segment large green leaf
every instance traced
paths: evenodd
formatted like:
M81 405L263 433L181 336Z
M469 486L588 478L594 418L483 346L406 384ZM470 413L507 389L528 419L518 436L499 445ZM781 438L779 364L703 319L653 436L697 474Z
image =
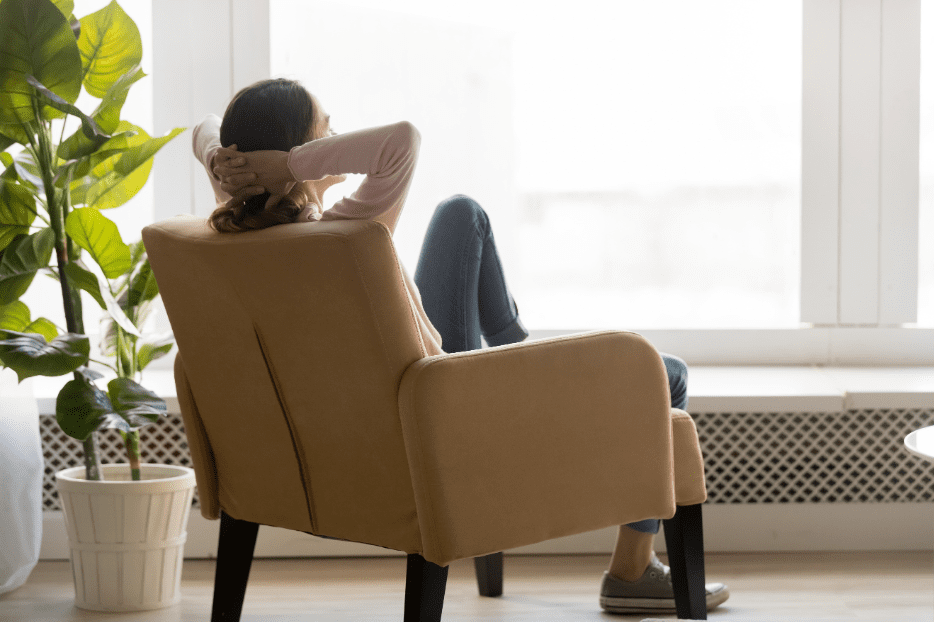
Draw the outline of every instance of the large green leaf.
M28 236L17 238L4 249L3 256L0 260L0 305L8 304L20 298L28 289L38 270L48 266L54 246L54 234L50 228L46 227L38 232Z
M171 331L154 335L148 335L138 342L138 348L137 369L142 370L152 361L169 353L174 345L174 334Z
M137 276L141 270L146 259L145 248L142 244L141 240L127 244L131 254L131 268L115 280L113 288L115 290L117 299L121 307L127 311L129 315L133 316L133 308L139 302L129 303L129 289L133 278Z
M66 222L66 230L81 247L89 251L108 278L117 278L128 272L131 267L131 259L130 248L120 240L119 232L114 223L92 208L80 208L70 213ZM138 329L112 294L108 283L102 278L81 267L66 268L66 275L76 274L76 286L89 292L107 310L110 317L126 332L137 337L141 336ZM90 283L92 278L97 282L96 287Z
M80 261L66 263L64 270L70 284L89 293L100 306L105 311L107 307L101 293L100 285L97 276L83 266Z
M146 389L131 379L127 378L115 378L108 383L108 390L111 402L116 412L124 419L131 429L137 429L146 425L158 422L160 416L164 416L167 412L167 404L154 393Z
M59 145L57 155L64 160L70 160L94 154L97 159L88 166L88 161L83 162L83 168L76 169L75 178L86 175L88 170L107 156L121 151L127 147L125 136L122 143L114 137L108 145L108 138L96 136L90 139L81 128ZM113 134L120 122L119 116L130 88L134 83L146 75L138 66L134 66L110 87L98 107L91 116L103 133Z
M26 187L7 178L0 177L0 252L4 249L19 235L29 233L29 227L36 218L35 200L32 192Z
M53 4L61 11L64 17L68 18L73 14L74 8L74 0L52 0Z
M41 334L21 332L1 329L0 336L6 337L0 343L0 363L13 369L17 374L20 382L26 378L39 375L48 376L59 376L74 371L89 360L90 347L88 336L70 333L59 336L48 342Z
M99 177L86 176L83 184L77 187L72 186L72 198L74 204L82 204L99 209L111 209L123 205L139 192L148 180L153 164L151 158L138 168L128 175L122 175L111 168ZM104 161L104 166L111 166L119 156Z
M28 134L22 125L16 124L5 124L0 116L0 138L5 144L10 141L13 143L18 143L26 147L30 146L30 136L35 135L34 126L31 122L25 125L31 131Z
M0 306L0 329L4 329L21 332L26 332L21 330L30 324L31 318L31 314L27 305L21 301L17 300L9 304Z
M34 321L30 320L31 313L28 307L21 301L15 301L8 305L0 306L0 328L21 333L36 333L42 335L50 343L59 333L55 325L49 319L40 317Z
M87 176L93 168L105 160L117 156L125 151L130 145L130 140L138 134L132 130L113 135L108 139L102 142L85 138L83 131L77 130L72 136L67 139L59 146L58 155L61 159L72 160L77 160L73 165L73 179L80 180L72 183L72 189L73 197L76 190L76 186L82 183L81 178ZM55 180L58 187L64 187L65 180L62 175ZM85 184L89 180L84 180Z
M40 317L33 321L19 332L26 333L34 333L42 335L48 342L52 342L59 334L58 330L54 323L44 317Z
M86 137L93 139L102 139L106 140L110 136L105 135L98 126L95 120L84 113L73 104L66 101L47 88L37 79L31 75L27 75L27 83L35 89L37 98L40 103L55 109L63 113L77 117L81 122L81 128Z
M56 402L56 420L64 433L82 442L98 430L109 427L117 427L117 423L123 420L115 414L107 393L101 390L89 380L87 375L83 374L79 377L65 384L58 394Z
M92 139L88 138L80 126L73 134L59 144L56 154L60 159L67 161L83 157L92 154L104 144L108 139L102 136L96 137ZM62 186L65 180L59 177L56 181L56 185Z
M131 269L116 281L117 296L116 301L120 309L125 310L128 318L137 327L143 327L152 310L152 300L158 296L158 289L141 239L128 245L131 251ZM101 320L101 337L100 347L102 353L109 356L120 355L128 366L136 340L124 340L124 349L118 353L119 342L117 333L116 324L111 316L104 316ZM154 343L151 342L147 362L162 355L160 351L153 350Z
M145 301L153 300L159 293L158 286L147 257L134 271L131 277L127 303L130 307L134 307Z
M115 278L121 275L130 268L130 249L122 240L117 226L93 207L73 209L68 215L65 228L67 233L80 247L89 252L94 260L101 268L106 278Z
M22 122L31 123L35 118L33 103L34 89L25 80L31 74L54 93L69 103L74 103L79 95L81 84L81 57L76 40L67 19L50 0L5 0L0 5L0 132L23 143ZM54 109L46 108L42 111L49 119L64 116Z
M119 159L114 167L115 171L124 175L129 175L135 170L151 160L156 153L167 143L187 128L175 128L162 137L156 138L150 138L146 134L147 140L140 144L131 146ZM140 128L135 128L142 133L146 133Z
M16 140L7 136L0 134L0 152L5 151L9 147L17 142Z
M128 147L122 154L115 155L100 162L84 177L73 182L71 189L73 204L84 204L101 209L114 208L124 204L131 198L145 185L152 167L154 154L173 138L187 128L175 128L164 137L152 138L141 128L122 120L117 128L118 132L136 130L138 134L127 139Z
M101 390L91 381L92 375L82 370L82 377L68 382L59 393L56 403L56 418L63 431L70 436L82 441L96 431L107 428L114 428L124 432L129 432L157 422L168 411L164 400L129 378L115 378L108 383L108 393Z
M87 175L92 168L105 159L119 154L128 147L128 139L137 134L133 131L113 135L109 138L102 136L91 139L87 138L82 129L78 128L73 134L59 145L56 155L64 161L81 159L75 166L73 175L76 179ZM56 181L56 186L63 187L65 182L64 176L60 176Z
M136 272L146 258L146 250L144 245L142 239L136 240L138 241L127 243L131 251L131 260L133 267L133 272Z
M80 51L85 87L89 94L102 99L111 86L122 76L139 63L142 57L142 46L140 34L134 22L114 0L104 8L81 19L81 30L77 45Z
M106 330L102 337L101 344L101 352L106 356L112 356L120 359L120 362L124 369L131 369L137 340L138 338L124 334L120 339L117 334L118 329L117 325L109 315L101 317L101 324Z
M101 333L100 349L103 354L109 356L117 355L118 344L117 324L114 320L114 314L109 313L100 317ZM125 288L116 299L117 306L122 310L126 310L127 317L132 321L134 325L140 327L144 325L151 313L153 306L151 302L143 302L134 308L127 306L127 298L128 292ZM125 334L123 340L124 346L123 357L128 367L132 348L130 341L135 341L140 335L139 331L131 334L134 339L128 339Z
M105 285L101 287L101 294L105 302L109 316L126 332L136 337L141 336L139 331L124 311L123 308L107 288Z
M120 114L131 86L146 75L137 65L132 67L115 81L107 91L98 107L92 115L103 131L109 133L114 133L120 121Z
M35 190L34 194L41 195L45 194L44 183L41 172L31 149L25 149L15 156L13 163L16 173L20 181Z
M97 152L79 162L75 168L73 180L70 187L73 204L93 205L96 198L106 193L107 189L127 182L124 176L114 170L118 162L130 149L139 147L152 139L142 128L126 121L119 121L115 136L101 146ZM132 193L126 197L127 200L139 190L148 178L149 168L130 180Z
M102 378L104 375L101 373L86 366L81 366L76 371L81 374L90 381Z

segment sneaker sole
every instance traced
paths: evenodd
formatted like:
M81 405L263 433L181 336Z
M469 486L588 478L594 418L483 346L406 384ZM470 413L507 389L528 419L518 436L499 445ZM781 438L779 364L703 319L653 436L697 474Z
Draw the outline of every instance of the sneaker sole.
M600 607L610 613L676 613L676 607L674 599L644 598L617 598L600 596ZM710 611L729 599L729 589L724 589L718 592L706 596L706 610Z

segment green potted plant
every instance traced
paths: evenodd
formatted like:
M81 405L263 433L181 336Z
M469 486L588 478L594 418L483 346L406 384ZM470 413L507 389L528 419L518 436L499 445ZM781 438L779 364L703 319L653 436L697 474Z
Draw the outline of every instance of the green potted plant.
M139 428L153 423L166 413L166 403L136 381L143 367L172 349L172 334L144 337L140 330L158 293L142 243L125 244L117 227L102 211L122 206L146 184L156 151L186 128L176 128L163 137L152 138L141 128L119 117L131 85L146 76L140 68L142 46L137 26L116 2L77 21L71 0L0 0L0 193L0 363L14 370L20 382L27 377L73 375L56 399L56 420L64 432L84 444L84 466L59 472L56 478L70 539L79 607L112 610L156 608L177 602L182 549L194 479L190 468L139 464ZM31 310L20 299L41 271L60 283L66 324L62 329L43 316L33 319ZM114 357L115 365L95 360L116 372L104 391L94 383L104 375L90 368L90 343L84 327L81 291L86 291L103 310L102 353ZM125 441L128 465L100 465L96 432L115 427ZM178 553L171 569L140 582L133 569L146 574L152 547ZM74 105L82 89L101 101L89 115ZM159 530L172 536L169 544L155 542L152 534ZM87 541L110 543L100 551L90 551ZM147 592L147 586L164 586L157 594ZM109 579L101 574L106 568L116 571ZM171 527L158 521L183 520ZM129 496L108 501L109 494Z

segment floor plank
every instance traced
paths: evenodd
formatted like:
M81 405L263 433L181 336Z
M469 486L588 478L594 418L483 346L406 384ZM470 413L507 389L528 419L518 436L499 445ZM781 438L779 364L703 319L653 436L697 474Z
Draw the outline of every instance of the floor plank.
M877 621L922 622L934 621L934 567L930 553L889 552L885 553L715 554L707 555L707 580L728 583L732 597L710 615L710 619L728 622L802 621L807 622ZM405 558L256 559L244 606L243 622L287 622L402 621ZM497 598L479 597L470 559L451 564L444 613L444 621L518 621L545 620L557 622L612 620L627 622L653 616L621 616L602 613L598 603L599 582L610 558L606 555L567 556L506 556L504 572L504 596ZM103 620L110 622L201 622L209 619L213 586L214 562L209 560L187 560L183 572L181 605L157 611L134 613L97 613L74 608L71 570L68 562L41 561L23 587L0 597L1 622L47 622Z

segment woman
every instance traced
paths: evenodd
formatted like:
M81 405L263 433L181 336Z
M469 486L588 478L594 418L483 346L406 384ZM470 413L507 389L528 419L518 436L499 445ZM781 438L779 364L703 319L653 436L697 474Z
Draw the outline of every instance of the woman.
M209 174L218 205L208 222L219 232L236 232L308 220L370 219L382 222L394 233L414 173L420 136L412 124L404 122L337 135L330 126L330 117L319 101L294 80L275 79L262 81L240 91L229 104L222 122L213 114L194 129L193 149ZM491 346L520 342L528 336L507 286L487 214L473 199L457 194L437 206L422 246L413 284L403 269L409 293L418 308L420 329L431 354L479 349L482 337ZM648 520L620 527L610 569L604 573L600 602L605 610L616 613L675 611L669 569L656 558L652 548L659 520ZM673 407L687 407L686 364L674 356L662 355L668 373ZM356 191L323 211L322 196L329 187L344 180L349 173L368 175ZM729 593L723 584L707 584L708 610L725 601Z

